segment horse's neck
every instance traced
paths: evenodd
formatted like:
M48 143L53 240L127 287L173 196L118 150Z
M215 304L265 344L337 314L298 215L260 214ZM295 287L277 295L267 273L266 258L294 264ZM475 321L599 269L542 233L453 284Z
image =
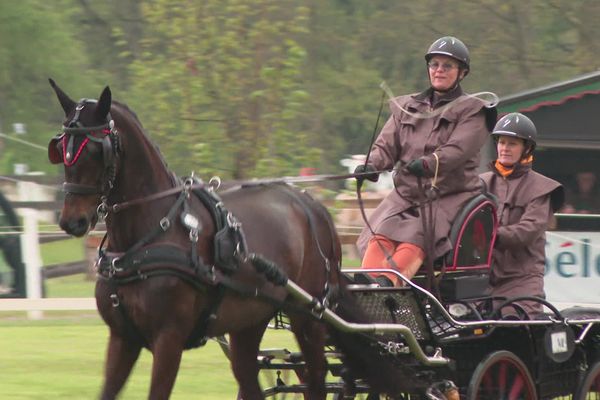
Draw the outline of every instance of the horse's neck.
M109 196L109 204L121 204L137 200L142 200L148 197L173 188L174 184L171 173L164 164L161 157L149 141L145 140L141 143L131 144L123 149L124 156L117 175L114 187ZM107 218L107 229L112 251L124 251L132 246L157 227L161 219L166 216L175 201L176 197L172 195L161 199L144 201L127 207Z

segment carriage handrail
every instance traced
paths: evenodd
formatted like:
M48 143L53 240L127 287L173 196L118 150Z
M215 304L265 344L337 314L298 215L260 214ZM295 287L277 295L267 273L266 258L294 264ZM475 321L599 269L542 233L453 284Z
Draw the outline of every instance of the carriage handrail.
M305 291L299 286L289 279L285 287L293 297L305 304L313 307L313 311L321 318L333 325L334 328L347 332L380 334L385 333L397 333L403 336L413 355L421 362L425 365L432 366L441 366L448 365L451 360L445 357L442 357L438 351L432 356L428 356L424 353L412 331L407 326L400 324L373 323L367 324L348 322L336 314L330 309L322 305L320 301Z

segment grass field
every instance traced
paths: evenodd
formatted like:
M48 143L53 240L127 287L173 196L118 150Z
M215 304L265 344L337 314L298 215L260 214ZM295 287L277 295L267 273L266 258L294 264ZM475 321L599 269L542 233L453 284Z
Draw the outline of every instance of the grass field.
M0 399L90 399L97 398L101 384L105 349L107 337L107 329L99 319L88 316L78 320L63 317L58 319L51 318L43 321L0 321ZM185 352L173 394L172 399L232 399L236 397L237 387L230 371L228 361L216 342L210 341L205 347ZM151 365L151 354L144 350L121 398L126 399L146 399L148 391ZM269 331L264 345L268 347L286 347L290 341L289 333L280 331Z
M25 312L0 312L0 399L97 399L102 382L104 355L109 331L95 311L80 312L70 311L45 311L43 320L29 321ZM237 386L231 373L228 360L216 341L209 341L206 346L185 352L171 399L236 399ZM46 297L93 297L95 281L88 276L81 274L66 277L50 279L45 282ZM120 399L146 399L148 393L151 368L151 354L144 349ZM83 243L77 239L42 245L42 258L45 265L56 263L80 260L84 257ZM269 330L260 348L281 348L296 349L294 340L290 332ZM355 259L348 264L354 266L359 264Z
M56 311L44 313L44 320L29 321L25 312L0 312L0 399L93 399L98 397L103 375L104 356L108 334L107 328L95 312ZM236 399L237 387L231 372L228 361L218 344L214 341L209 341L206 346L185 352L173 393L172 399ZM82 274L46 280L46 296L51 297L93 297L95 281ZM146 399L148 392L152 359L150 353L144 349L120 399ZM42 247L44 264L77 260L83 257L82 243L75 241L53 243ZM291 334L287 332L269 330L262 347L284 347L294 350L295 346Z

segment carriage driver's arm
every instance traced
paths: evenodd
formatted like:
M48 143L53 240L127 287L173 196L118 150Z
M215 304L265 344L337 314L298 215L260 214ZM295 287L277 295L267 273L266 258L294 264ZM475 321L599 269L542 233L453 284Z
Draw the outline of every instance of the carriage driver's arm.
M498 229L495 247L500 250L504 250L530 246L547 228L551 215L549 215L550 205L550 196L545 195L535 199L527 204L523 214L518 222L513 224L501 226Z

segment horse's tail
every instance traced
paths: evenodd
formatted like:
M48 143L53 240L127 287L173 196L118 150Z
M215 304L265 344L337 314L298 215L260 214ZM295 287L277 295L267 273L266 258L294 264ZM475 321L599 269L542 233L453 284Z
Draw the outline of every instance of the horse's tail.
M373 393L386 394L392 396L421 389L425 384L410 371L408 366L404 365L385 350L382 345L375 337L362 333L342 331L329 324L329 333L331 341L342 354L344 366L348 369L350 379L362 379L367 382ZM353 295L345 288L345 283L341 281L335 300L335 314L348 322L366 324L374 322L360 306Z

